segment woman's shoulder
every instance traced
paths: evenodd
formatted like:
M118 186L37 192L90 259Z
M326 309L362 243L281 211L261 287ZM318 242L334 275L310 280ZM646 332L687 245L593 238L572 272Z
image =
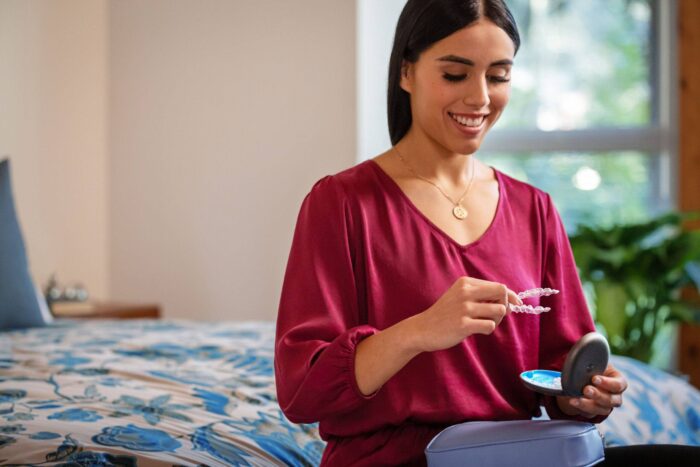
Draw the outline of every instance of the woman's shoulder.
M341 200L356 199L373 188L373 178L374 174L371 160L365 160L341 171L323 176L315 182L307 196L330 198Z
M492 168L504 185L504 191L506 192L511 203L516 202L526 203L535 207L549 209L552 202L551 197L549 193L527 182L520 180L505 173L495 168Z

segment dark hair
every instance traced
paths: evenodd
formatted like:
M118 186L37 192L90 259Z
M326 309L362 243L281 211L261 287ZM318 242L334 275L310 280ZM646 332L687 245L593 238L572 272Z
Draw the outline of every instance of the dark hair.
M413 63L417 61L421 53L433 44L483 17L487 18L506 32L514 43L516 53L520 45L520 38L516 23L504 0L408 0L398 20L389 66L388 89L388 125L392 144L397 144L410 128L412 121L409 94L400 87L403 60Z

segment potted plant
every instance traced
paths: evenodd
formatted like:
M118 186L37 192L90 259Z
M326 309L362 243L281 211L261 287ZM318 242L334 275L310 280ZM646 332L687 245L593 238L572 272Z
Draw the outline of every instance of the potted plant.
M698 218L697 214L684 214L671 212L644 223L598 227L580 225L570 239L582 281L588 290L597 325L606 334L613 353L632 357L645 362L650 362L652 357L652 345L666 324L672 322L688 322L698 319L698 307L681 297L682 289L688 286L700 289L700 231L683 230L682 221Z

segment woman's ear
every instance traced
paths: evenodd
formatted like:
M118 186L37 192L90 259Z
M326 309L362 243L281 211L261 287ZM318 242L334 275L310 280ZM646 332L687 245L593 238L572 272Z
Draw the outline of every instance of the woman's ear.
M409 62L403 60L400 73L400 87L406 92L410 94L412 89L412 70L413 68Z

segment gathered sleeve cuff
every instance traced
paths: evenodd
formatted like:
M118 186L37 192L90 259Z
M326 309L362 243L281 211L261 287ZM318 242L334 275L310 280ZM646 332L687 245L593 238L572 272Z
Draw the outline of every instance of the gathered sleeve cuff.
M301 423L315 422L351 411L372 398L375 394L363 395L358 388L355 373L355 358L357 346L363 339L379 331L364 322L354 268L356 249L352 214L341 182L330 175L318 181L303 201L297 222L288 262L278 311L274 361L277 396L281 409L292 422Z
M296 375L284 375L276 365L278 386L278 393L280 405L287 418L296 423L309 423L322 420L327 417L340 415L351 411L374 397L378 392L365 396L359 389L355 374L355 357L357 345L365 338L375 334L377 330L369 326L358 326L345 331L329 344L321 344L316 352L313 352L312 365L299 370ZM308 355L308 352L301 352L299 356ZM288 384L295 382L299 379L298 384Z

